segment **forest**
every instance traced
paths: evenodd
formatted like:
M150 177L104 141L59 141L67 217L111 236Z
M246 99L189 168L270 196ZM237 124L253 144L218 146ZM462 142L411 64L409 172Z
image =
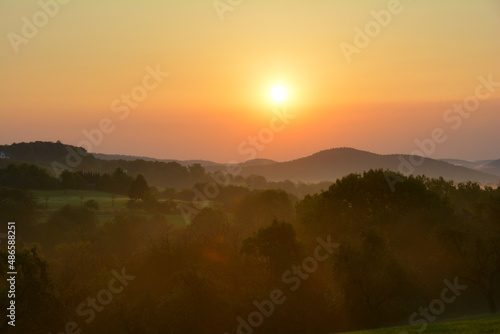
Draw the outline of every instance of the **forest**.
M362 174L350 174L315 194L298 197L280 189L253 189L232 184L222 188L216 198L200 203L190 203L193 189L157 188L150 186L142 175L131 177L118 168L111 175L66 171L58 179L48 175L43 168L24 164L0 168L0 213L2 222L16 222L17 308L16 333L174 333L328 333L405 324L421 329L432 319L497 312L500 290L500 190L469 182L458 184L441 179L407 176L383 170L371 170ZM82 197L80 203L51 209L46 198L36 197L31 189L84 189L91 186L110 194L110 198L128 196L123 206L116 205L103 220L99 201ZM5 238L1 243L1 308L8 308L6 267L9 260ZM179 208L187 203L200 208L185 222L171 218L180 215ZM457 295L444 294L450 303L433 303L449 285ZM2 325L2 331L9 329L7 317ZM391 188L388 184L388 178L398 180Z

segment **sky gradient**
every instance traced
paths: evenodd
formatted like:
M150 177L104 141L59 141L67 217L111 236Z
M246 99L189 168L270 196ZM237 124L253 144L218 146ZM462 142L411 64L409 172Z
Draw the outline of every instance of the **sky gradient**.
M245 160L249 155L241 152L252 145L250 136L258 139L258 157L282 161L308 155L324 149L347 146L382 154L413 152L418 147L415 141L430 138L435 129L442 128L448 138L429 155L434 158L500 159L500 83L485 87L480 78L500 82L500 2L495 0L401 1L397 7L391 1L313 0L245 0L224 13L218 12L212 0L126 1L72 1L54 6L55 0L30 1L5 0L0 2L0 90L1 144L39 140L60 141L74 145L88 139L83 132L94 134L91 152L136 155L176 159L203 159L221 162ZM468 115L446 112L476 94L489 94ZM270 98L270 90L279 83L288 89L288 100L278 107ZM362 32L370 21L373 28L368 45L356 45L357 26ZM398 8L383 25L377 22L373 13L391 13L388 8ZM276 109L285 107L291 117L274 121ZM347 60L341 46L344 42L358 50ZM124 102L123 98L133 92L141 99ZM41 3L47 4L51 15L42 14ZM277 130L269 137L271 122ZM32 23L38 32L25 28ZM100 125L102 136L95 134Z

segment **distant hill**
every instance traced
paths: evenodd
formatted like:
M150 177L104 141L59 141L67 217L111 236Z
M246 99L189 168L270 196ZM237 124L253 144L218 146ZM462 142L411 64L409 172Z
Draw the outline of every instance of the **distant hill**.
M218 163L210 161L204 160L183 160L163 159L159 159L148 157L126 155L93 153L91 154L96 158L104 160L123 160L127 161L142 160L149 161L170 162L174 162L178 163L183 166L189 166L195 164L199 164L204 167L210 170L210 169L219 170L227 164ZM244 166L255 166L268 165L277 163L278 162L268 159L252 159L241 164Z
M461 166L469 168L486 173L498 176L500 176L500 160L486 160L470 161L454 159L441 159L441 161L444 161L454 165Z
M472 161L456 159L440 159L438 160L443 161L454 165L461 166L473 169L480 167L480 166L488 164L496 160L482 160Z
M487 164L482 165L476 168L476 170L486 173L493 174L499 176L500 176L500 159L491 162Z
M112 160L99 159L82 148L64 144L59 142L58 143L37 141L28 143L17 143L10 145L0 145L0 167L5 167L10 164L19 164L23 163L34 164L46 168L48 172L52 175L58 176L61 171L65 169L76 171L106 173L111 174L118 168L120 168L130 175L134 177L140 173L144 175L149 183L154 185L181 188L191 187L198 179L196 175L192 175L188 167L175 162L163 162L152 159L147 161L143 159L126 160L122 159Z
M456 182L471 181L483 184L498 185L500 181L500 159L472 169L442 161L422 157L423 163L419 166L412 167L410 161L415 158L408 155L381 155L349 148L336 148L319 152L310 156L286 162L278 162L267 159L255 159L239 164L242 168L241 176L258 175L264 176L268 181L282 181L286 180L308 182L332 181L352 173L361 173L370 169L386 169L394 171L401 171L400 166L404 167L403 171L406 175L410 168L413 175L424 175L434 178L442 177ZM76 170L105 173L112 173L116 168L120 167L132 176L142 173L153 184L164 186L184 187L196 182L196 178L192 175L187 166L197 163L201 164L207 171L227 170L226 165L208 161L200 160L179 161L129 156L87 153L84 149L60 143L44 142L32 142L0 146L0 168L11 163L32 163L54 171L53 164L57 163L61 166L68 166L77 157L81 161L69 167ZM72 156L68 157L69 152L73 152ZM401 161L406 161L403 166Z
M243 163L239 164L239 165L243 167L260 166L265 166L277 164L278 162L268 159L252 159L254 160L249 160Z
M310 156L286 162L257 166L243 166L242 176L247 176L252 174L261 175L272 181L280 181L287 180L308 182L331 181L354 172L360 173L372 169L386 169L398 172L402 160L407 161L403 171L407 171L411 167L409 155L381 155L349 148L337 148L319 152ZM413 175L424 175L434 178L441 177L459 182L468 181L497 185L500 181L500 177L467 168L428 158L423 158L423 163L419 166L414 167Z
M183 166L187 166L195 164L199 164L203 166L216 166L221 165L214 162L203 160L186 160L186 161L170 159L159 159L148 157L137 156L125 155L112 154L92 153L92 155L96 158L104 160L122 160L127 161L142 160L149 161L172 162L176 162Z
M71 162L77 162L78 167L82 169L90 169L99 165L99 160L90 154L88 154L86 150L82 148L64 144L60 142L49 142L38 141L34 142L30 142L14 143L10 145L0 145L0 157L3 153L4 158L0 160L0 167L10 163L29 163L38 165L44 167L51 167L52 162L58 162L65 165L67 163L66 159L70 151L74 153L74 156Z

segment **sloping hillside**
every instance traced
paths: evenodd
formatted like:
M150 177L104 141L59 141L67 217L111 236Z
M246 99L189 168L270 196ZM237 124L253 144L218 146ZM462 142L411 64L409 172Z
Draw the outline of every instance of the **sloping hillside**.
M500 176L500 159L489 163L476 168L479 171L486 173L492 174L498 176Z
M319 152L310 156L291 161L261 166L243 167L242 175L248 175L252 174L261 175L272 181L290 180L295 181L313 182L337 179L353 172L359 173L371 169L388 169L394 171L400 171L405 174L410 173L414 175L424 175L435 178L440 177L458 182L467 181L479 182L485 184L496 184L500 181L500 177L463 167L450 164L445 162L427 158L410 157L409 155L381 155L349 148L338 148ZM422 158L422 164L417 165Z

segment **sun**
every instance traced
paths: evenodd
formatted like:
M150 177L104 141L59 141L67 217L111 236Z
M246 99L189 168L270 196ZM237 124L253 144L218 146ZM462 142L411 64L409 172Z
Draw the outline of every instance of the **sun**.
M273 100L277 102L281 102L286 99L287 95L287 93L286 89L282 86L275 86L271 91L271 97Z

